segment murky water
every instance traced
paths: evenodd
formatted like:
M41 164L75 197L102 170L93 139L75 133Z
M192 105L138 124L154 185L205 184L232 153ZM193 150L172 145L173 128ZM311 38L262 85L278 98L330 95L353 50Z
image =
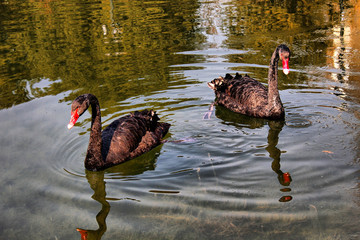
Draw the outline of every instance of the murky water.
M0 108L0 159L1 163L0 176L0 239L82 239L78 231L92 239L358 239L360 214L359 172L360 110L360 4L356 1L238 1L232 0L204 1L200 0L130 1L13 1L0 2ZM151 108L157 111L162 120L172 124L166 143L138 158L102 172L87 172L83 165L89 137L90 114L86 113L71 131L66 128L70 115L70 103L76 96L90 92L100 99L105 126L118 117L136 110ZM289 76L279 73L279 90L286 112L286 121L271 121L238 115L217 105L210 120L201 119L215 99L206 82L226 73L246 73L266 84L269 59L275 47L285 42L292 51Z

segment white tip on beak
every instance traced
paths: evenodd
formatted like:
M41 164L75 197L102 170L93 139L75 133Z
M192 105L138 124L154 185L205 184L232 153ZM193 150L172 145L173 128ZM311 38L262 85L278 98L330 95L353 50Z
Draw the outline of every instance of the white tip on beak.
M74 125L69 123L67 126L68 129L71 129Z
M290 71L289 69L283 69L283 73L286 75L288 75Z

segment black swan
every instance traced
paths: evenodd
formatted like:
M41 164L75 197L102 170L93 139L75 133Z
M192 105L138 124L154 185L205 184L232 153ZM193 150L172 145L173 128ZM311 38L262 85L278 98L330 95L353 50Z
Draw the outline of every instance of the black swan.
M85 168L92 171L98 171L121 163L134 158L148 151L161 144L161 140L168 131L170 124L158 122L159 118L155 112L151 110L144 110L140 112L135 112L120 118L114 121L101 132L101 119L100 106L97 98L91 94L85 94L77 97L72 103L71 108L71 119L68 125L69 130L73 127L79 117L91 106L92 110L92 117L90 137L87 153L85 160Z
M236 73L235 77L229 74L226 74L225 78L221 77L215 79L208 84L209 87L215 91L216 97L216 103L225 107L235 112L250 116L271 119L284 119L285 115L284 109L279 95L277 78L278 62L280 58L282 61L284 74L289 74L289 67L288 63L290 58L290 50L286 45L282 44L276 48L271 58L268 75L268 88L267 88L259 82L246 75L244 77Z

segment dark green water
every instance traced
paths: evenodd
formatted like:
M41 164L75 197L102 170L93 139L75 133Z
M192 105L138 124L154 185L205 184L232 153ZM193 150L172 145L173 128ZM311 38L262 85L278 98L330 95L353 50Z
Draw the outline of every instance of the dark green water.
M0 2L0 213L0 239L82 239L77 229L87 230L87 239L356 239L360 236L360 147L360 4L356 1L237 1L233 0L203 1L198 0L130 1L115 0L99 1L4 1ZM70 104L77 95L90 92L98 97L102 108L103 126L108 125L113 120L132 111L151 108L157 111L162 120L173 124L166 139L172 140L138 158L102 172L86 172L83 163L89 138L90 114L86 113L71 131L66 128L70 115ZM210 120L201 119L214 100L214 94L205 83L225 73L246 73L266 84L269 59L275 47L281 43L287 44L292 51L289 76L279 73L279 90L286 112L286 121L270 121L242 116L217 106ZM288 171L292 179L291 184L285 184L281 176Z

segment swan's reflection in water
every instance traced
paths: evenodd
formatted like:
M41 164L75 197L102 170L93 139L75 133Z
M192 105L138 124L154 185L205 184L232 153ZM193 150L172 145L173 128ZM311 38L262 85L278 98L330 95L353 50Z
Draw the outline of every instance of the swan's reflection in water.
M277 146L279 139L279 135L282 129L286 122L282 120L269 120L258 118L249 117L244 115L234 113L227 109L221 106L216 106L215 113L216 117L224 121L224 124L228 125L232 125L238 128L249 128L253 129L257 128L261 128L268 124L269 128L267 140L267 147L265 148L269 155L273 160L271 166L272 170L277 174L279 183L284 187L280 189L280 191L287 194L283 196L278 200L281 202L288 202L292 200L292 196L287 193L291 192L290 184L292 180L291 176L289 172L282 172L280 163L281 157L281 150Z
M279 168L281 168L280 161L281 151L277 146L279 138L279 135L284 125L284 121L269 121L268 124L270 128L268 134L267 141L268 139L268 144L266 148L267 152L268 150L269 155L273 160L271 167L274 172L277 173L279 183L285 187L281 189L280 190L280 191L285 192L289 192L292 190L289 186L292 180L291 176L289 172L285 172L285 173ZM292 196L288 195L284 196L283 196L278 200L281 202L287 202L292 200Z
M123 179L128 180L136 178L136 176L150 170L154 170L156 166L156 162L161 150L162 144L149 152L142 155L137 158L105 170L106 171L94 172L85 170L85 174L91 189L94 191L92 198L101 204L101 209L96 216L96 220L99 226L97 230L93 230L80 228L75 229L81 234L81 240L100 240L106 231L107 230L106 219L110 211L111 206L108 201L115 201L124 200L139 201L131 198L112 198L106 197L106 189L105 172L107 178L116 179Z
M92 198L100 203L102 207L100 211L97 215L96 218L99 228L96 230L89 230L78 228L76 230L80 232L82 240L97 240L101 239L107 228L106 223L106 218L110 211L110 205L106 199L105 183L104 178L104 172L93 172L86 170L86 177L91 188L94 192Z

